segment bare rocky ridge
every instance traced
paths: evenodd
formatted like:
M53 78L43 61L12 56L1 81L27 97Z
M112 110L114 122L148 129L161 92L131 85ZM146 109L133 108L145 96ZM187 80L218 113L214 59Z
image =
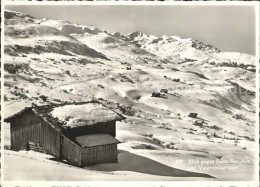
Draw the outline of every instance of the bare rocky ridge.
M63 28L61 31L53 27L43 25L33 17L22 14L11 12L6 12L5 15L6 20L5 23L6 27L5 31L6 39L7 41L16 41L10 45L7 43L5 47L5 52L10 55L19 55L31 53L41 54L42 53L51 53L53 52L59 54L74 56L74 55L89 56L89 57L107 59L102 53L98 52L84 44L78 41L74 38L70 36L65 27L65 31ZM24 20L20 22L16 20L20 18ZM24 45L19 45L22 43Z

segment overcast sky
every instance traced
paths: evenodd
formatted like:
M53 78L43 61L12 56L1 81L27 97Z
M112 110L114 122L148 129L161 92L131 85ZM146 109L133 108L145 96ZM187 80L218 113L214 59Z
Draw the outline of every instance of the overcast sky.
M176 35L185 38L193 38L213 45L223 51L233 51L254 54L255 52L255 16L254 7L250 6L165 6L141 6L117 5L103 6L99 5L49 6L23 5L13 6L6 6L6 9L22 12L40 18L48 18L58 20L67 20L76 23L96 26L102 30L106 30L109 32L113 32L117 31L125 34L136 31L141 31L147 34L152 34L157 36L166 35Z

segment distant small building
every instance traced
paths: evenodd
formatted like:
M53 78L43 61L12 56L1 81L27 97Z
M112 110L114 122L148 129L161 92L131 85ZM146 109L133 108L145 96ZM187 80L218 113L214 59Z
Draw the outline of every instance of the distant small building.
M180 82L180 79L179 78L175 78L171 81Z
M152 92L152 97L161 97L165 98L166 96L166 95L159 92Z
M193 123L193 125L200 126L202 127L204 123L204 121L202 120L195 120Z
M11 132L11 149L16 151L24 149L32 149L38 151L44 152L62 160L67 160L70 164L78 166L85 166L110 162L117 162L117 144L121 143L115 138L116 134L116 121L124 119L124 117L108 108L102 104L96 101L89 102L57 105L50 105L27 107L21 111L5 119L5 122L10 122Z
M161 89L160 92L164 93L168 93L168 90L166 89Z
M197 118L198 114L199 113L190 113L188 116L188 117Z
M153 92L152 95L152 97L161 97L161 93L157 92Z

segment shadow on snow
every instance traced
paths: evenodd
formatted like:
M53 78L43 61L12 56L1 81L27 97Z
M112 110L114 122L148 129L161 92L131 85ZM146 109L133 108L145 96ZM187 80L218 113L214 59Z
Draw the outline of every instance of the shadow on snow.
M93 166L89 168L101 171L130 171L142 173L147 174L162 176L177 177L195 177L212 178L216 178L207 174L192 172L174 168L148 158L131 153L127 151L121 150L119 150L118 155L118 163L114 163L100 164Z

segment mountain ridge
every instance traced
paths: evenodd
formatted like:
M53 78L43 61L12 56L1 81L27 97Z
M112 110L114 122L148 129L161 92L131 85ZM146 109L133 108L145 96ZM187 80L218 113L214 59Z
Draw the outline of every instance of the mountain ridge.
M252 55L236 52L222 52L217 48L212 45L208 44L192 38L183 39L177 36L165 36L159 37L152 35L147 35L141 31L137 31L129 33L125 35L118 32L112 33L108 33L92 26L88 26L79 24L74 24L69 21L57 20L53 20L44 18L42 19L38 19L37 24L56 28L66 35L70 36L73 34L107 34L111 37L114 37L133 44L139 48L148 52L166 59L174 56L178 56L183 60L191 60L196 61L199 59L207 60L208 59L214 59L216 64L221 64L226 63L233 64L235 61L238 65L243 64L240 66L246 67L250 67L251 70L254 65L254 59ZM22 18L28 18L37 20L37 18L21 13L10 11L5 11L5 17L11 18L18 15ZM220 55L223 53L224 58Z

